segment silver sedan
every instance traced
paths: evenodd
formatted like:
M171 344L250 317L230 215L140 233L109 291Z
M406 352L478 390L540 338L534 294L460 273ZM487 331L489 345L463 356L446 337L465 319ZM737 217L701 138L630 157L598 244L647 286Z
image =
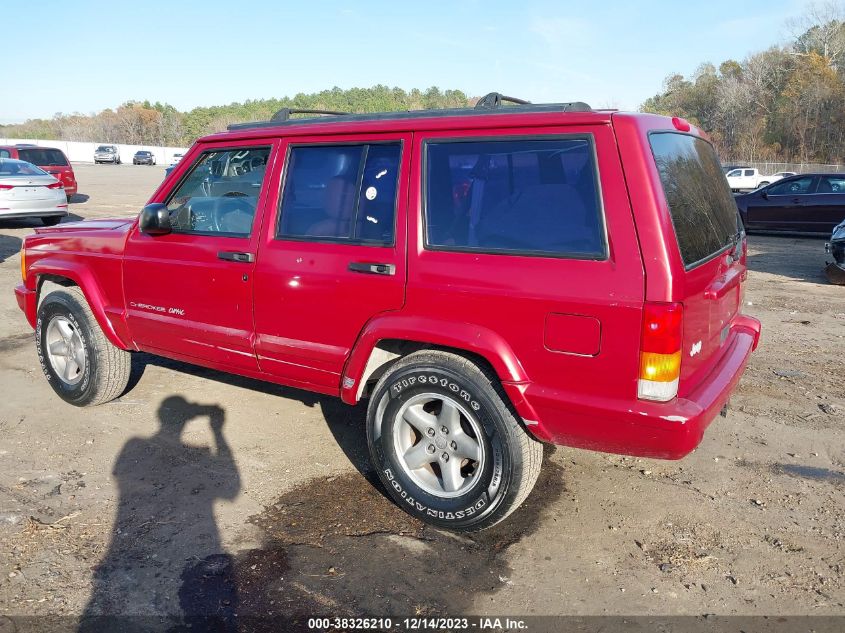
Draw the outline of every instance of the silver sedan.
M49 226L57 224L68 212L68 206L63 184L42 169L28 162L12 159L0 158L0 220L11 218L40 218L44 224Z

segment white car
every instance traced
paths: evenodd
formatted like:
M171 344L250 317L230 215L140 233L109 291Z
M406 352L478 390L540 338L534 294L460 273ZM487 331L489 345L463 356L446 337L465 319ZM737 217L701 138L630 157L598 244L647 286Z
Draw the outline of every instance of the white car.
M181 159L183 158L184 154L180 153L174 153L171 162L171 166L176 164L180 162Z
M760 171L754 168L748 168L744 167L729 171L726 175L727 180L732 191L736 192L744 190L753 190L771 183L773 177L763 175Z
M45 171L30 163L14 159L0 158L0 220L11 218L40 218L45 225L50 226L59 223L68 213L68 204L63 184Z

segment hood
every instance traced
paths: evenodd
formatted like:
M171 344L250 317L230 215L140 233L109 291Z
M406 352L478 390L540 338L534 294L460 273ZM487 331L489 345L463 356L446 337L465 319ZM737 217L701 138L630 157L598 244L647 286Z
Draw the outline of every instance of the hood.
M64 223L52 227L36 228L35 231L37 234L48 233L74 233L90 231L100 231L119 230L124 233L134 222L136 218L135 216L127 218L103 219Z

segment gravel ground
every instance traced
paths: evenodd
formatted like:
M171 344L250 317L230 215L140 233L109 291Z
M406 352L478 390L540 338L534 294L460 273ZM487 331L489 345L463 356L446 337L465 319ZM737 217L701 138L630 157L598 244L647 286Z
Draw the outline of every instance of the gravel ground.
M202 614L273 614L280 630L305 630L303 616L315 614L724 615L845 615L845 405L842 364L845 353L845 289L825 283L823 240L751 236L745 311L763 321L764 337L735 396L728 417L716 419L697 452L678 462L635 459L563 448L547 450L542 478L527 503L502 526L472 537L450 535L420 525L385 499L368 468L363 435L364 410L335 400L142 355L134 358L132 388L116 402L93 409L77 410L56 398L40 373L30 329L11 293L19 275L19 242L38 222L6 221L0 231L0 615L94 615L106 612L160 616L164 627L178 621L202 624ZM74 217L93 218L136 213L163 178L162 167L76 165L80 191L70 206Z

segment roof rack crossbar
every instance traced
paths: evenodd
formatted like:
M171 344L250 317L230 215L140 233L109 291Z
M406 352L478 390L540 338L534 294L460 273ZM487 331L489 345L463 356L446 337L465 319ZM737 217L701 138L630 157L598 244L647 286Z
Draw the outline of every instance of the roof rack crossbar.
M532 102L517 98L506 96L496 92L491 92L480 99L475 105L475 109L495 109L501 107L503 102L507 102L519 105L528 105Z
M289 120L292 114L309 114L332 115L348 115L348 112L326 110L314 109L282 108L273 115L271 119L273 121L285 121Z

